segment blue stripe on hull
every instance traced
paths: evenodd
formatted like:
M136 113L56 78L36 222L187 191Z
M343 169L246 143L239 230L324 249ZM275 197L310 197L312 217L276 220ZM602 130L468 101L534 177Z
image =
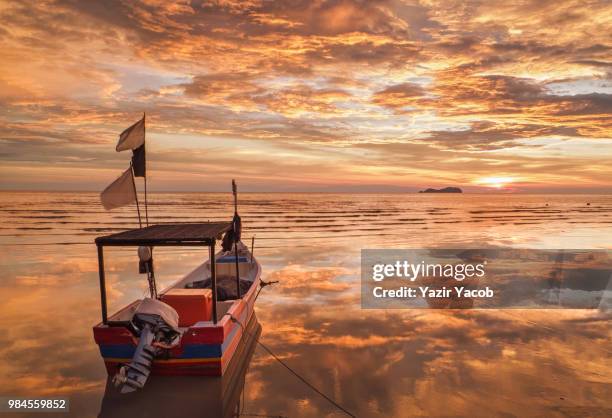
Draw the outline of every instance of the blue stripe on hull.
M222 356L222 349L220 345L189 345L184 347L181 355L172 358L218 358ZM135 346L126 344L122 345L100 345L100 352L102 357L115 358L132 358L135 351Z
M217 264L218 263L222 264L227 263L235 263L236 258L233 254L229 256L225 256L221 258L218 258L215 260ZM238 258L239 263L247 263L248 261L246 257L240 256Z
M181 358L185 359L192 358L217 358L221 357L236 335L240 326L236 324L222 344L192 344L184 346L181 355L173 358ZM113 344L111 345L101 345L99 346L102 357L115 358L132 358L135 352L136 346L129 344Z

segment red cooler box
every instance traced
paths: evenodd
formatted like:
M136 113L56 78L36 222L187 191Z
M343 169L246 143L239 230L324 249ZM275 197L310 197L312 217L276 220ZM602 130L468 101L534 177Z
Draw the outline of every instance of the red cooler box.
M211 289L191 289L175 288L161 295L161 301L173 307L179 315L179 326L184 327L190 326L199 321L207 321L211 320L212 300L212 293Z

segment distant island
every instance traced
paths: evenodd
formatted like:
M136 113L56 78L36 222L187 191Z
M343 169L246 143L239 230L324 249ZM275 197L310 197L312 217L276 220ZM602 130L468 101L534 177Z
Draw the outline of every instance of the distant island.
M419 191L419 193L462 193L461 189L457 187L444 187L446 188L439 189L427 188L427 189L423 191Z

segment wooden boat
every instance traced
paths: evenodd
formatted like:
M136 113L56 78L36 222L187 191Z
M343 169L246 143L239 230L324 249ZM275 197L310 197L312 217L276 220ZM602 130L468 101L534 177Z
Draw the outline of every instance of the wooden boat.
M101 297L102 321L92 329L109 374L125 394L143 388L150 374L185 375L208 375L221 376L227 368L245 331L245 326L252 316L260 282L261 267L246 246L240 241L241 223L238 213L237 186L233 179L234 215L231 222L219 222L148 225L147 187L145 145L145 116L120 134L115 151L132 150L132 156L129 168L100 194L102 206L109 210L135 202L140 228L100 237L95 240L97 246ZM109 317L107 311L104 263L104 250L106 246L138 246L139 272L145 274L149 285L150 297L134 301ZM153 259L154 248L160 246L209 246L209 260L162 292L157 292ZM143 228L135 177L144 177L145 222L147 226ZM221 252L215 253L216 241L223 238Z
M221 222L164 224L135 229L97 238L102 314L102 321L93 327L93 332L110 377L127 366L128 371L134 371L144 365L144 382L148 376L148 370L154 374L165 375L198 375L221 376L227 369L245 332L245 327L253 315L255 302L260 284L261 266L248 248L240 240L233 243L230 250L215 252L216 242L225 234L232 233L235 222ZM184 277L157 294L151 254L149 260L141 258L140 265L146 271L152 297L134 301L117 312L107 316L103 249L108 246L132 246L151 251L157 246L209 246L209 259ZM151 318L151 307L161 306L161 314L154 316L165 332L175 335L174 341L142 343L144 327L135 320L142 316L144 307L145 318ZM143 358L137 360L140 345L144 347ZM151 338L158 338L160 331L156 330Z

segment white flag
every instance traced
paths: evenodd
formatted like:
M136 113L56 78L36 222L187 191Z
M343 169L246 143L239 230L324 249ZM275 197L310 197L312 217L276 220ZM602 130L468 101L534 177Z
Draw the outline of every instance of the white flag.
M143 115L143 118L122 132L116 147L116 151L130 150L134 150L138 148L144 144L145 138L145 119Z
M100 196L103 207L108 210L120 207L131 203L136 200L136 196L132 171L131 167L124 172L121 176L108 186L106 188Z

